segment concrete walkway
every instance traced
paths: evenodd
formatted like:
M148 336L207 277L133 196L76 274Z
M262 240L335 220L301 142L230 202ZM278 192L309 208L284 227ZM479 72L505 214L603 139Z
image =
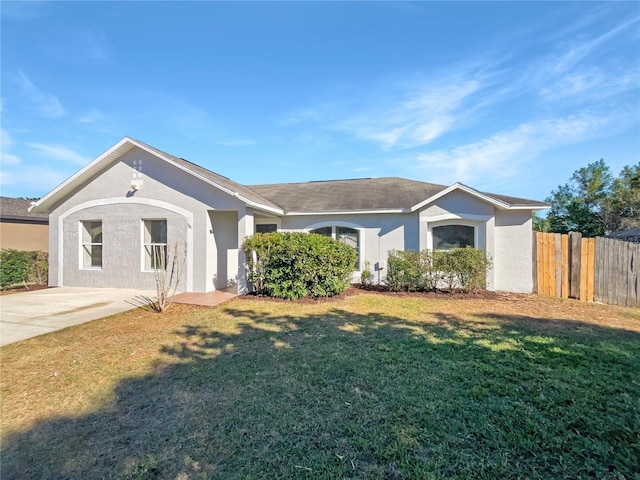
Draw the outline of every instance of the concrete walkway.
M155 299L157 292L141 290L73 287L59 287L0 296L0 347L15 342L128 310L144 305L144 297Z
M219 305L237 296L237 294L230 293L218 290L207 293L181 293L174 296L173 301L175 303L179 303L211 307Z

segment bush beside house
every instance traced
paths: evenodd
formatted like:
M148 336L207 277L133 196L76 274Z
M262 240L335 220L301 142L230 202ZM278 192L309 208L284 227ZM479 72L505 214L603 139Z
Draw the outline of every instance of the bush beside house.
M391 291L427 291L460 289L466 291L475 291L485 287L487 272L491 264L484 251L470 247L440 251L424 250L419 252L411 251L391 251L388 258L386 284Z
M294 232L290 233L257 233L243 242L243 249L247 258L249 278L257 294L287 299L327 297L339 294L349 286L356 259L355 249L343 243L321 235Z
M13 249L0 249L0 288L4 289L16 284L27 283L46 284L48 271L48 253L40 251L21 251Z

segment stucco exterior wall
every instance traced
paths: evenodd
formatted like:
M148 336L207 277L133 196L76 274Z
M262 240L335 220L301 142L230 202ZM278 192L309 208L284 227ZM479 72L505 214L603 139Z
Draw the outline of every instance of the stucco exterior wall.
M454 224L474 227L476 248L485 250L488 256L492 261L492 266L487 273L486 286L488 290L496 290L495 276L496 276L494 257L500 253L495 251L494 230L496 210L494 206L478 198L464 192L454 191L419 210L420 234L420 250L434 249L432 232L434 227Z
M173 240L188 241L189 257L187 268L189 278L185 283L191 291L202 292L213 290L216 265L211 265L209 259L218 257L206 251L212 244L206 240L213 234L209 210L245 210L245 205L241 201L176 168L138 148L134 147L117 161L71 195L55 206L50 216L50 252L51 256L50 281L52 285L70 285L79 282L89 283L94 286L111 287L125 286L123 282L143 288L149 282L141 279L139 261L135 265L128 260L119 273L108 269L107 264L117 259L103 252L103 276L81 271L78 267L78 226L80 220L97 220L108 217L108 223L103 224L105 248L110 229L121 232L113 238L115 251L138 256L140 251L140 229L131 227L131 221L139 224L146 214L156 218L167 218L169 231ZM140 189L134 192L130 187L133 180L143 180ZM154 206L159 209L151 211L148 204L156 202L165 206ZM94 205L108 203L103 210L93 210ZM228 227L237 231L237 213L236 218ZM58 251L60 240L64 250ZM72 214L68 213L80 209Z
M145 271L142 240L143 232L143 219L167 219L167 243L169 247L177 242L181 245L187 244L188 219L179 214L163 208L147 205L132 204L126 206L124 216L121 208L116 205L104 205L83 209L62 219L63 235L63 254L64 258L63 285L70 286L101 287L110 286L125 288L155 289L155 272ZM81 264L81 220L101 220L103 233L102 268L83 268ZM184 290L187 279L183 279L180 290Z
M406 214L396 214L326 215L286 216L281 219L281 231L304 231L329 225L344 226L359 229L361 250L360 269L364 267L365 260L369 262L372 271L376 280L384 277L386 270L386 263L389 251L394 249L418 250L418 216L416 212ZM360 281L360 274L358 270L354 274L354 281ZM376 266L382 267L382 270L376 270Z
M210 211L209 214L211 225L211 233L209 237L210 247L208 250L210 254L209 268L207 278L211 280L214 287L218 290L233 287L237 282L238 269L237 264L238 234L237 226L238 218L238 212L232 211Z
M39 251L47 252L49 249L48 236L49 225L8 222L4 221L0 223L0 248L5 249L14 249L24 251Z
M533 288L532 263L532 252L533 244L531 211L525 210L523 211L497 211L495 219L495 243L494 268L496 273L495 278L495 289L514 292L531 293Z

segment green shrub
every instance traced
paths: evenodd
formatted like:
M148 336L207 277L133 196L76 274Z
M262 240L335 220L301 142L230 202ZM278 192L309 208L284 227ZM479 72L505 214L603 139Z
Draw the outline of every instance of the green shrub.
M327 237L315 234L274 232L276 233L258 233L246 239L243 244L243 249L246 254L250 280L257 293L279 298L294 299L309 296L314 298L331 296L341 293L349 286L357 253L352 247Z
M2 249L0 252L0 288L4 289L13 285L30 282L28 283L46 284L48 273L48 253L39 251L20 251L13 249Z
M490 262L484 251L467 246L464 248L456 248L449 250L447 255L450 269L455 280L453 284L449 284L450 289L457 287L465 291L476 291L486 286L486 278L487 272L490 267Z
M388 258L386 284L391 291L434 291L438 289L474 291L485 286L486 276L490 263L484 251L469 247L464 248L457 248L446 251L438 251L424 250L420 252L410 251L390 251Z
M419 290L423 287L422 274L420 266L420 253L413 251L400 251L394 250L389 253L387 267L386 283L390 290L395 291L407 290L405 291Z
M360 281L361 285L366 286L371 285L373 281L374 276L371 270L371 265L369 261L365 261L364 266L361 273Z
M27 251L20 251L13 249L2 249L0 252L0 287L4 289L12 285L25 282L29 279L31 264L32 253Z

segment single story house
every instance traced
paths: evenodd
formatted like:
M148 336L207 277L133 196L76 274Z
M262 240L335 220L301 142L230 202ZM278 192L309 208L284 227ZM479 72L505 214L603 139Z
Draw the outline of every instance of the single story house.
M186 248L185 277L180 289L193 292L206 292L229 288L242 293L249 289L242 245L243 240L255 232L288 231L318 232L345 241L358 250L358 265L353 277L356 282L366 261L376 273L375 277L383 280L388 252L394 249L441 249L469 245L486 250L494 264L487 278L488 289L518 292L532 292L532 211L549 207L547 203L482 192L458 183L446 186L399 178L361 179L247 186L134 139L126 137L38 201L30 211L50 214L50 285L154 289L155 285L154 269L157 253L176 243Z
M24 251L40 251L47 252L49 243L48 227L49 219L47 213L29 212L32 201L18 198L0 197L0 248L13 249Z

